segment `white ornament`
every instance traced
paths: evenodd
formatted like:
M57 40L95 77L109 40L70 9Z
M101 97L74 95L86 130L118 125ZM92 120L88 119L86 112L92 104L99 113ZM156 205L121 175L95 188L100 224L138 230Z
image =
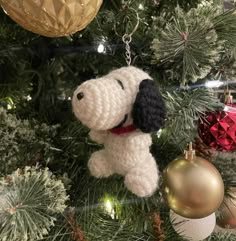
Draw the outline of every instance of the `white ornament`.
M211 215L204 218L198 219L189 219L181 216L170 210L170 218L173 227L176 232L183 237L191 241L199 241L204 239L211 235L215 227L216 223L216 218L215 213L211 214Z

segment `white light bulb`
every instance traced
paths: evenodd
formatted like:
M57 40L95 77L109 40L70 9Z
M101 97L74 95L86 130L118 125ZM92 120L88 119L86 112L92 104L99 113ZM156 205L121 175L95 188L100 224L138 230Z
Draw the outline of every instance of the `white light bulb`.
M224 111L227 112L236 113L236 108L229 106L225 105L224 107Z
M13 106L9 104L7 104L7 110L9 110L13 109Z
M28 101L32 100L32 98L29 94L26 98L27 102Z
M160 138L161 135L163 130L161 128L157 133L157 137Z
M215 81L208 81L205 83L205 87L208 88L217 88L223 85L224 83L224 82L217 80Z
M106 199L104 204L105 210L111 217L113 220L115 217L115 212L112 202L108 199Z
M99 53L104 53L105 52L105 48L104 44L100 43L98 46L97 51Z
M138 8L141 10L144 10L144 6L140 3Z

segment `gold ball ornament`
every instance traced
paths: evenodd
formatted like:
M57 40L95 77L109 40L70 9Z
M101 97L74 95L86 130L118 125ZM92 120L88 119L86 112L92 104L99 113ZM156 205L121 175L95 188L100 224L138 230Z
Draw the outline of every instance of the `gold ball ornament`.
M224 185L220 174L216 168L208 161L195 155L195 152L192 148L192 143L188 151L185 152L185 156L178 158L169 164L164 171L163 178L163 196L170 208L176 213L186 218L197 219L206 217L215 212L220 206L224 197Z
M67 36L72 34L83 29L93 20L101 6L103 0L0 0L1 6L8 15L16 22L24 28L32 32L49 37L54 37Z
M232 188L230 188L230 196L225 198L223 203L219 210L219 216L217 219L217 225L223 228L235 229L236 227L236 188L234 187Z

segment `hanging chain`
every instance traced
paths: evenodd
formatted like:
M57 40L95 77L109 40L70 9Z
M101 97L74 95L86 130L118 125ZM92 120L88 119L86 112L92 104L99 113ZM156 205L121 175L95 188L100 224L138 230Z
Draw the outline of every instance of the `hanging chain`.
M122 40L125 45L125 60L128 66L130 66L132 62L132 57L130 44L132 41L132 36L136 31L139 25L139 23L140 21L138 12L135 9L131 8L130 9L135 12L137 18L137 22L132 32L128 34L129 33L125 33L122 37Z
M132 36L128 34L124 34L126 35L123 35L122 39L125 44L125 51L126 49L125 55L125 59L128 66L130 66L132 61L131 55L131 51L130 44L132 40Z

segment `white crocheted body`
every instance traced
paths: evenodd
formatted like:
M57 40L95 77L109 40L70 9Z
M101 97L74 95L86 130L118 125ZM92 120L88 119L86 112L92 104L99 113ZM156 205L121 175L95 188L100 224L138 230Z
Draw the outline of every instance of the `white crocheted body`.
M96 177L107 177L115 173L125 176L125 184L130 191L141 197L149 196L154 193L158 186L158 179L159 177L156 163L150 152L151 138L150 134L146 134L138 130L133 131L125 134L119 135L114 134L108 131L120 125L123 127L133 124L132 111L141 82L146 79L151 79L150 75L139 69L131 66L121 68L110 73L100 78L87 81L81 85L76 89L72 100L73 110L76 116L81 122L92 130L90 134L91 139L101 144L104 144L104 149L93 153L88 163L91 174Z
M92 139L99 142L104 144L105 149L94 153L91 157L88 165L92 175L96 177L107 177L115 173L125 176L125 184L127 188L137 195L143 197L152 195L157 188L158 184L158 172L156 163L153 157L149 151L150 146L152 142L150 134L146 134L139 131L135 131L131 133L120 135L115 135L111 133L107 132L102 133L92 131L90 135Z

